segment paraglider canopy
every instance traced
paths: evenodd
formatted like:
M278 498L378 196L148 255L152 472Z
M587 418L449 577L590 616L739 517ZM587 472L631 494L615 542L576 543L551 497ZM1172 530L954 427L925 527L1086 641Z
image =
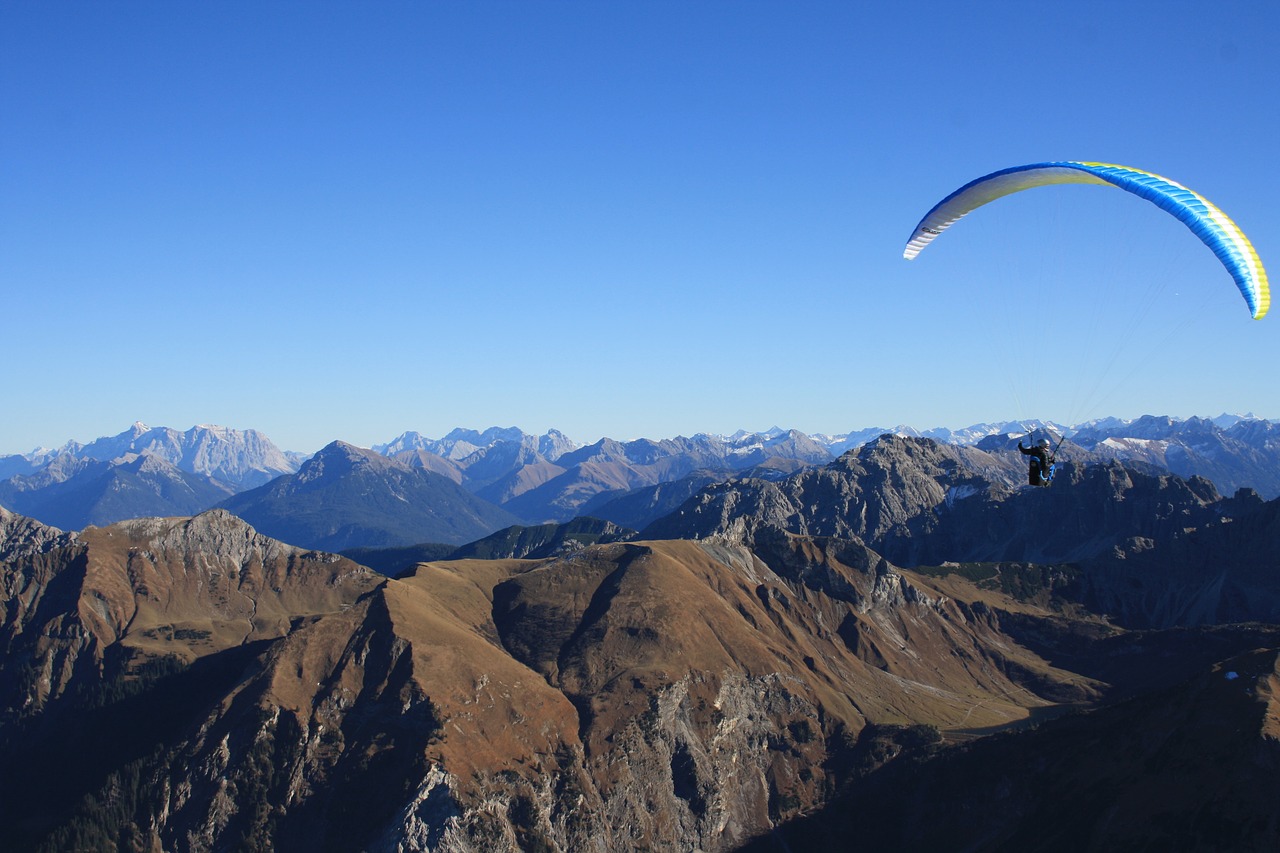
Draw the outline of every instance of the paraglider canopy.
M1233 277L1254 319L1261 319L1268 312L1270 299L1266 272L1254 248L1242 231L1218 208L1198 193L1159 175L1120 165L1092 162L1060 161L1030 164L1001 170L972 181L949 195L931 209L915 228L904 250L904 259L913 259L934 239L953 223L976 208L1007 195L1027 189L1058 184L1094 184L1118 187L1154 203L1180 220L1210 248Z

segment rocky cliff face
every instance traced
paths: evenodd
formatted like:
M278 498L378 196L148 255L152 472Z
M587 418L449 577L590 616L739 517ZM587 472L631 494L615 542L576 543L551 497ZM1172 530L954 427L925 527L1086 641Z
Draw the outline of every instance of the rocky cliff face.
M1087 466L1065 462L1052 489L1029 489L1018 485L1025 474L1020 458L913 438L886 436L820 469L812 469L780 481L743 480L710 486L671 514L641 531L646 537L703 538L714 536L750 542L759 530L780 529L799 534L861 539L895 562L906 565L960 561L1020 560L1038 562L1072 561L1105 552L1131 537L1166 538L1217 516L1210 506L1220 499L1212 484L1200 477L1186 481L1150 468L1146 473L1114 463Z
M39 554L45 553L74 543L76 539L75 533L67 533L24 516L18 515L0 507L0 564L5 565L21 564Z
M905 566L1010 562L1072 566L1077 599L1131 627L1165 627L1280 618L1280 598L1274 587L1277 500L1266 504L1251 490L1225 501L1206 478L1181 478L1147 466L1064 463L1052 488L1036 489L1009 485L1013 472L1001 454L959 449L922 439L886 437L832 464L779 481L741 480L708 486L674 512L643 530L640 536L705 539L752 544L773 532L860 539L893 562Z
M1280 574L1280 499L1265 502L1254 492L1243 490L1233 497L1205 507L1211 514L1193 526L1185 524L1169 534L1130 538L1090 562L1080 578L1079 598L1094 609L1112 614L1122 624L1137 627L1167 627L1177 625L1206 625L1233 622L1280 623L1280 592L1275 581Z
M804 535L854 537L870 542L912 535L931 523L933 509L981 494L998 500L1010 493L1022 469L1011 460L975 449L940 444L932 440L886 435L822 468L808 470L781 481L737 480L709 487L672 514L641 531L644 536L662 538L703 538L715 535L748 542L759 529L776 528Z
M56 576L75 594L65 607L24 623L17 643L54 672L6 731L6 766L27 768L0 781L9 835L15 844L64 846L90 828L117 843L164 849L212 850L225 848L438 850L729 849L825 802L848 774L864 732L923 725L916 737L1008 724L1059 701L1089 702L1105 686L1048 664L1005 633L991 601L1026 610L1012 599L903 572L857 543L776 534L756 547L694 542L616 543L542 561L465 561L425 565L403 581L381 581L341 559L302 552L265 539L223 512L188 520L149 520L92 531ZM98 770L49 778L23 762L41 752ZM127 698L90 711L82 686L128 685ZM82 741L59 727L79 723L103 748L87 756L71 750ZM139 730L136 716L163 702L163 721ZM188 662L162 678L145 664L165 660Z
M70 445L66 450L81 458L109 461L127 454L147 455L161 459L185 472L210 477L229 486L236 491L261 485L279 476L294 472L298 466L261 433L255 430L239 430L213 425L199 425L183 431L163 427L155 428L137 422L131 429L117 436L99 439L84 446Z
M71 537L3 514L4 642L0 684L9 713L0 722L0 847L57 850L88 846L197 851L230 849L431 851L730 850L778 835L783 826L850 826L806 822L803 817L858 814L868 837L928 846L957 825L977 796L1006 803L1007 821L978 821L981 837L1021 839L1050 799L1009 795L999 779L1044 786L1056 767L1083 789L1090 768L1112 761L1114 790L1138 790L1154 778L1111 758L1128 723L1173 732L1214 719L1210 711L1160 716L1177 685L1226 675L1218 663L1258 648L1280 649L1276 628L1128 632L1081 608L1079 590L1093 568L1002 559L901 568L857 536L902 546L930 539L976 547L982 532L1005 529L999 513L1066 521L1076 492L1085 527L1148 523L1152 539L1188 550L1262 559L1269 552L1254 539L1275 536L1276 508L1245 492L1223 502L1205 485L1109 467L1067 473L1062 489L1017 491L1000 481L1001 462L924 440L892 439L781 483L736 483L689 506L718 523L702 539L601 542L543 558L435 561L400 579L388 580L339 557L289 548L224 512L117 524ZM1184 741L1207 753L1272 736L1275 681L1261 657L1249 664L1248 702L1221 694L1231 725ZM1135 566L1161 549L1097 534L1097 541ZM1130 718L1092 712L1118 698L1150 703ZM1154 746L1141 753L1160 767L1177 761L1178 748ZM1036 725L1031 753L1018 751L1016 729ZM1256 599L1274 574L1263 566L1250 576ZM1202 768L1178 782L1177 797L1191 797ZM1074 545L1040 532L1046 555ZM1015 510L1024 501L1064 502Z
M5 709L0 714L0 724L24 713L71 677L82 638L72 615L77 605L75 587L83 573L83 547L79 546L76 536L0 509L0 601L4 603L3 621L0 625L0 701ZM50 648L58 644L72 650L67 655L49 654ZM31 639L40 635L44 641Z
M3 565L5 608L3 627L4 656L0 666L8 707L14 717L34 713L84 686L99 682L108 666L107 650L136 662L170 655L189 661L235 646L288 633L292 621L348 604L378 581L373 572L342 558L302 551L267 538L225 511L212 511L191 519L140 519L104 528L91 528L74 538L5 513L3 524L10 533Z

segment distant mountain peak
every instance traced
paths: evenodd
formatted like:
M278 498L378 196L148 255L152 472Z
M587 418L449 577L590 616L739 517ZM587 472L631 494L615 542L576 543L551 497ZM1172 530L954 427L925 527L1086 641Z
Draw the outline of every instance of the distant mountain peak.
M443 475L337 439L325 446L302 465L296 474L283 476L264 486L241 493L220 504L268 536L297 545L330 551L359 546L404 546L427 542L461 544L517 522L518 518L471 493Z
M294 478L294 483L303 484L345 474L360 468L374 466L379 467L396 467L395 461L370 450L364 449L341 440L335 440L324 446L300 466Z
M374 451L387 456L416 451L426 451L447 460L458 462L486 450L500 445L524 447L551 461L579 447L561 431L552 429L540 436L531 435L516 427L493 427L481 431L465 428L455 428L440 439L432 439L414 431L406 431L388 443L372 446Z

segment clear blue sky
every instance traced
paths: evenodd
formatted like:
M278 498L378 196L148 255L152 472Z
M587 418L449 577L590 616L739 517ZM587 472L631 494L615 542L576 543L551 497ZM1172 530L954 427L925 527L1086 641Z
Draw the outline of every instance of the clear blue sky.
M1280 4L1251 2L1037 3L669 2L11 2L0 5L0 276L4 362L0 454L120 432L135 420L183 429L199 422L262 430L283 448L311 451L336 438L367 446L411 429L437 437L455 426L560 429L579 441L785 427L830 434L876 425L959 426L996 419L1245 413L1280 418L1280 314L1253 322L1229 275L1188 230L1152 206L1117 190L1071 186L1023 193L972 214L911 263L900 256L914 224L933 203L973 177L1007 166L1053 159L1103 160L1151 170L1195 188L1229 213L1280 275L1280 209L1274 157L1280 113Z

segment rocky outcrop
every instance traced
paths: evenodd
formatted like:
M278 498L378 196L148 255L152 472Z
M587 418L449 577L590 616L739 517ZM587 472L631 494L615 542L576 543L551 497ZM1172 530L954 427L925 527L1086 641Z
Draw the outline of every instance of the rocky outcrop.
M262 536L228 512L215 510L190 519L140 519L104 528L92 528L73 538L47 531L26 536L43 536L47 546L34 552L29 548L4 563L4 657L0 664L9 708L19 716L37 712L81 685L95 683L104 676L108 649L135 662L170 656L190 661L242 644L285 635L294 621L342 608L381 580L370 570L333 555L303 551ZM31 530L29 522L15 526L18 531Z
M1170 539L1220 516L1218 493L1203 477L1186 480L1154 470L1142 471L1111 463L1084 467L1065 462L1052 489L1034 489L1015 486L1023 471L998 454L938 444L932 440L885 436L823 468L809 470L781 481L739 480L708 486L670 515L645 528L640 535L655 538L718 538L753 543L761 531L782 530L795 534L860 539L899 565L935 565L948 561L1022 561L1048 563L1077 561L1107 553L1135 538Z
M175 655L203 674L149 741L143 733L128 773L115 765L105 787L76 789L66 776L45 784L66 796L43 795L34 770L17 802L58 801L39 836L62 844L74 827L93 825L148 848L206 850L225 846L453 851L623 849L726 850L824 803L842 783L867 725L913 724L954 731L1009 724L1057 701L1093 699L1103 686L1051 666L1003 633L996 611L896 568L858 543L775 534L755 551L729 543L658 542L594 545L557 559L427 563L409 578L377 582L339 559L299 552L262 538L227 514L215 513L187 521L149 520L90 532L76 609L66 613L90 644L78 653L107 679L111 649L129 648L153 661ZM91 805L114 797L110 821ZM146 689L182 683L183 672Z
M0 674L42 672L43 694L19 679L22 712L0 724L0 845L8 849L71 849L92 838L103 846L196 851L227 849L440 851L733 850L837 804L876 803L868 826L897 809L892 792L927 762L945 759L953 746L1091 708L1113 696L1140 698L1250 649L1280 646L1275 629L1128 634L1060 596L1084 569L1001 562L903 569L857 538L815 536L758 524L745 536L597 543L541 559L457 560L424 563L410 576L389 580L333 555L301 551L266 538L225 512L186 519L147 519L92 531L22 559L50 561L42 600L20 624ZM975 482L927 443L863 467L847 506L907 482L916 498L853 516L872 530L912 530L912 507ZM1120 469L1099 469L1127 495L1189 493L1160 517L1171 529L1199 499L1192 485L1150 483ZM1270 530L1269 505L1243 494L1221 505L1232 513L1219 534L1243 523ZM911 793L904 804L970 802L962 781L942 773L951 789ZM1055 754L1058 767L1083 775L1090 742L1086 733ZM805 492L780 493L797 518L821 518L800 496L843 485L830 475ZM983 827L995 832L1036 816L1036 799L1013 799L1008 823ZM1045 776L1011 754L976 747L1041 785ZM1274 679L1253 678L1250 697L1275 694ZM932 812L907 811L904 818L928 827ZM999 768L974 773L981 789Z
M1253 620L1280 621L1280 593L1275 588L1278 501L1266 503L1251 489L1225 500L1205 477L1182 478L1153 467L1106 462L1085 466L1064 462L1052 488L1010 487L997 454L965 452L927 440L887 436L832 464L779 481L739 480L709 485L674 512L642 531L641 537L678 537L746 544L756 548L779 533L858 539L894 564L908 567L968 563L1016 563L1072 567L1070 588L1058 588L1097 612L1107 613L1129 628L1159 628Z
M775 528L798 534L857 538L873 543L892 538L916 535L931 526L933 509L975 495L1007 496L1021 471L1008 460L979 450L944 445L932 440L886 435L822 468L807 470L781 481L735 480L710 486L671 514L641 531L646 538L703 538L717 536L749 542L757 530Z
M76 535L41 523L33 519L13 513L0 506L0 564L20 564L40 554L70 545L76 541Z
M77 590L84 573L84 550L73 533L66 533L0 508L0 605L4 606L0 633L0 724L21 715L73 677L79 652L88 639L76 621ZM43 642L31 638L43 634Z

